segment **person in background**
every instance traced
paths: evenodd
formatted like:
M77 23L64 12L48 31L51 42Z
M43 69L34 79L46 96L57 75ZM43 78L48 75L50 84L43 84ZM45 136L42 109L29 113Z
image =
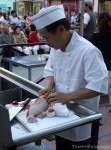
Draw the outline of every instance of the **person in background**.
M34 24L30 24L28 27L29 31L28 40L29 43L37 43L38 41L38 39L35 25Z
M87 39L92 33L96 31L96 18L94 13L93 12L93 5L91 1L85 1L84 4L84 12L83 27L83 37ZM71 29L80 29L80 26L73 26L75 27L71 27Z
M0 22L1 24L4 23L5 20L4 19L2 12L0 12Z
M3 33L0 37L0 44L13 44L14 43L14 39L12 34L9 33L9 29L6 25L4 28L3 26Z
M29 34L29 25L26 21L22 29L22 30L27 38L28 38Z
M29 35L27 36L29 44L30 43L37 43L39 41L37 35L36 28L34 24L30 24L29 27ZM40 45L34 45L36 46L32 46L32 51L34 55L37 55L38 54L39 46Z
M10 18L8 13L5 13L4 16L4 20L5 24L10 24Z
M75 12L73 12L73 14L70 19L71 26L75 26L75 21L76 23L77 16Z
M19 43L17 44L23 44L27 43L27 39L25 35L21 30L19 26L16 26L12 29L14 29L14 33L13 37L14 35L14 40L15 44ZM21 52L22 52L27 55L30 55L31 53L32 48L27 46L22 46L24 47L20 46L18 46L14 47L14 48L20 51Z
M17 25L13 22L9 22L11 23L6 25L9 26L9 33L13 35L14 33L13 28Z
M0 35L4 34L3 33L3 26L4 25L0 24Z
M97 33L93 33L88 39L91 43L95 45L102 53L104 60L108 70L109 82L109 88L108 92L110 107L109 111L111 114L111 17L109 13L108 12L104 12L102 13L101 13L97 21L98 31Z
M33 23L32 22L32 18L31 20L32 15L33 15L31 11L28 11L27 15L28 13L28 16L26 18L26 22L29 24Z
M19 18L18 18L15 10L13 10L11 11L10 22L16 23L14 24L17 26L19 26L21 22Z
M13 35L9 33L9 27L5 26L3 28L3 34L0 35L0 45L3 44L1 45L6 44L14 44L14 40ZM4 50L4 52L2 56L5 57L11 57L12 55L12 50L11 52L10 47L9 49L7 45ZM9 70L9 63L4 61L3 64L4 68L8 70Z
M84 12L84 37L87 39L89 35L90 37L91 33L95 32L96 30L96 17L94 13L93 12L93 6L92 2L88 1L85 1L84 10L85 14Z
M97 111L99 106L100 95L103 93L107 94L108 88L108 72L101 53L95 46L84 38L80 36L74 31L70 33L70 25L66 18L64 10L63 5L56 6L51 6L40 10L40 12L31 18L34 24L35 23L37 29L40 34L52 48L46 65L44 71L44 76L46 80L46 84L44 89L40 91L40 96L43 95L47 99L48 103L58 103L67 104L71 101L76 101L81 104L93 110L93 111ZM88 150L90 144L91 130L91 126L89 123L88 125L84 125L56 134L56 149L59 150Z

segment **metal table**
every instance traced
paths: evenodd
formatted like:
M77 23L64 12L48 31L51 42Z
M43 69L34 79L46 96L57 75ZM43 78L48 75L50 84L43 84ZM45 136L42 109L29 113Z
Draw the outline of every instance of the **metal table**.
M77 103L72 104L68 104L68 108L69 108L74 111L74 113L78 115L80 118L76 120L73 120L69 122L62 124L57 125L49 128L44 128L44 130L40 130L39 132L30 132L19 122L15 120L12 124L10 123L9 118L8 110L3 106L4 103L4 105L16 99L17 95L20 96L20 100L21 99L21 95L26 97L29 96L32 98L31 96L35 97L37 96L40 89L43 89L43 87L30 81L18 76L13 73L2 68L0 68L0 89L1 87L0 96L0 121L1 119L0 128L0 150L16 150L17 147L30 143L35 142L38 140L42 139L52 134L53 134L79 126L90 123L92 124L91 133L91 145L90 150L97 150L98 139L99 123L100 119L102 118L102 114L97 112L95 112ZM21 131L22 136L18 136L17 138L14 138L15 131L11 130L12 126L16 128L16 134L20 134ZM22 90L22 92L18 92L19 90L20 87Z
M13 64L24 67L28 69L28 80L31 80L31 72L32 68L40 67L45 66L46 62L47 61L38 60L38 56L41 57L42 60L42 56L45 54L42 55L38 55L24 56L10 57L4 58L1 60L5 61L9 63L10 71L12 71L12 68Z

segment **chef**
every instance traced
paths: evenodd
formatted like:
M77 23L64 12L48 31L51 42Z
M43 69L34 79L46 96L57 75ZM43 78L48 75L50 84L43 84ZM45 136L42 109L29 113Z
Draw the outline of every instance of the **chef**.
M76 101L81 104L97 112L99 104L100 96L103 93L107 94L108 88L108 75L107 71L101 52L93 45L75 32L70 31L70 27L69 23L66 18L64 11L63 5L59 5L57 6L52 6L45 8L41 9L39 13L32 17L33 22L36 26L37 29L40 34L52 48L49 58L44 70L44 76L46 79L46 85L45 89L40 92L40 95L44 95L49 103L55 102L59 102L65 104L69 103L71 101ZM89 148L91 133L91 124L85 125L68 130L60 133L56 135L56 149L59 150L85 150Z

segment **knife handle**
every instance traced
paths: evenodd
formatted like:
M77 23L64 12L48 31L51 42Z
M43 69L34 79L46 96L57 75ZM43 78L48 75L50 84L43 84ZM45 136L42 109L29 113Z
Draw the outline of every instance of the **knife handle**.
M24 108L31 100L31 98L28 98L24 101L23 106Z

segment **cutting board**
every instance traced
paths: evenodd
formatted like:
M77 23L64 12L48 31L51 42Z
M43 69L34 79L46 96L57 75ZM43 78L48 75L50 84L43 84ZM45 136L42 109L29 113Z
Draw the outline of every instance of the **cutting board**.
M69 117L70 116L66 117L56 117L58 116L53 117L49 117L45 116L47 117L40 119L41 118L37 118L38 122L34 123L28 123L27 118L27 113L29 106L27 107L20 112L18 113L16 117L19 122L21 122L21 124L22 124L31 132L35 132L45 129L49 128L63 124L65 124L65 123L79 119L80 117L74 114ZM29 104L31 105L35 100L34 98ZM8 106L10 108L12 107L10 106L9 105L13 105L12 104L8 104Z

